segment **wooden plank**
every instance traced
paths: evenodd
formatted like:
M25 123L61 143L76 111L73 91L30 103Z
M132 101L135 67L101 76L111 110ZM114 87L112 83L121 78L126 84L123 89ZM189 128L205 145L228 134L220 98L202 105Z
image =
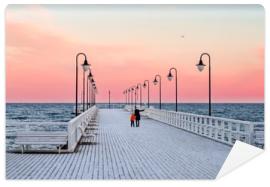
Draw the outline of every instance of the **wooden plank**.
M128 121L128 113L120 110L101 110L101 116L98 134L96 137L97 144L85 144L79 146L78 152L70 154L27 154L23 155L19 154L7 153L6 172L6 179L213 179L216 175L230 151L230 146L225 145L194 134L164 124L150 119L143 119L140 128L130 128ZM86 138L82 141L89 142L91 138Z

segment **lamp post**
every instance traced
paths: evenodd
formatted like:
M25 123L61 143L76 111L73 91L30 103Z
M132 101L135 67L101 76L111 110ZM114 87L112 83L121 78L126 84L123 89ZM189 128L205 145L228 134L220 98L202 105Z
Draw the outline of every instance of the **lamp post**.
M125 92L126 96L125 94L126 100L126 105L128 105L128 90L126 88Z
M76 91L75 96L75 111L76 109L75 113L76 117L78 114L78 57L81 55L85 56L84 57L84 64L83 62L82 66L85 73L89 68L90 65L88 64L86 55L84 54L86 53L78 53L76 56L76 81L75 85L76 83L75 88L76 86L75 91Z
M89 101L88 105L90 109L92 103L91 98L93 87L93 85L91 84L89 84L89 89L88 98L88 103ZM91 74L91 70L90 69L88 77L88 80L90 83L93 77L92 72Z
M134 101L135 105L135 109L136 107L137 100L136 96L137 98L136 86L134 86L130 88L132 93L132 98L133 96L133 90L134 92L134 99L135 103Z
M130 102L132 108L133 106L133 92L132 88L129 89L131 93L131 104Z
M200 72L203 71L203 70L206 65L203 63L202 58L204 56L208 56L209 68L209 116L211 116L211 59L209 54L207 53L203 53L200 55L200 59L198 64L196 65L197 67Z
M174 68L170 68L169 73L167 76L168 80L171 81L173 77L172 72L173 69L175 72L175 95L176 93L175 98L176 99L175 106L175 110L177 113L178 109L178 91L177 76L177 69L173 67Z
M110 90L108 91L109 97L109 110L110 108Z
M148 109L150 107L149 100L149 80L145 80L143 85L144 89L146 87L146 83L147 81L148 89Z
M92 100L93 104L94 107L95 104L95 91L96 93L95 88L96 90L95 85L93 85L93 93L92 98L93 102Z
M140 108L142 105L142 87L140 83L138 83L136 89L138 90L140 86Z
M127 91L127 105L131 104L130 103L130 90L129 89L125 90Z
M86 95L86 109L88 109L88 105L89 105L88 101L89 89L89 84L88 75L86 80L87 82L86 90L87 88Z
M92 100L91 98L92 102L92 105L95 105L95 88L96 90L95 83L93 76L91 80L92 86Z
M125 105L127 105L127 90L124 91L125 97Z
M135 107L136 109L137 101L137 96L136 85L135 87L134 85L132 89L134 90L135 96L134 94L135 102Z
M96 103L96 97L97 89L95 83L93 83L93 105L97 104Z
M156 84L159 82L159 98L160 104L159 102L159 107L161 110L161 76L157 74L155 77L154 82L153 80L154 85L158 85ZM159 77L159 81L157 79L157 77Z

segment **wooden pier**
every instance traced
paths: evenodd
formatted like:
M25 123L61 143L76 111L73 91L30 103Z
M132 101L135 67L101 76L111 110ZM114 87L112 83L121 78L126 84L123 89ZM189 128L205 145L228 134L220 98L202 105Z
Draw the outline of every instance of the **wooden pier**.
M129 112L119 109L99 109L99 122L95 137L83 138L76 151L72 153L51 154L45 153L26 154L10 153L6 153L6 178L9 179L214 179L218 173L228 154L231 149L231 146L188 132L148 118L142 118L140 128L131 128L129 123Z

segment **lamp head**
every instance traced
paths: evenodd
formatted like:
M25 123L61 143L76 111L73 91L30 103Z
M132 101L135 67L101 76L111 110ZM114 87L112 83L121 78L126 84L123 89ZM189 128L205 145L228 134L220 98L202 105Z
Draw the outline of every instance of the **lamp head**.
M93 76L90 70L88 77L89 81L90 80L94 77Z
M200 59L199 63L196 65L198 69L200 72L203 71L203 70L206 65L204 64L203 63L202 59Z
M173 77L173 76L170 71L169 74L167 76L168 80L171 81Z
M156 85L157 85L158 82L156 78L155 78L153 82L155 86Z
M87 61L87 59L85 59L83 65L82 63L82 67L85 72L89 70L90 66Z
M147 86L145 82L144 81L143 87L146 88L146 86Z

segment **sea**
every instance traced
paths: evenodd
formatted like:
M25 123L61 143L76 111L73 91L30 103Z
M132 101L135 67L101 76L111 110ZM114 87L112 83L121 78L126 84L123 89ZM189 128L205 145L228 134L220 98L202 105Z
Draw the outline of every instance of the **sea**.
M74 112L74 103L6 103L6 146L7 150L12 150L18 148L14 144L15 131L25 130L36 131L67 131L67 122L75 117L73 112ZM212 106L212 116L221 117L240 120L256 122L264 122L264 103L213 103ZM181 104L178 104L178 111L184 112L204 115L208 115L208 104L204 103L185 103ZM97 103L97 107L102 108L119 108L119 109L124 107L124 103L115 103L111 104L103 103ZM175 103L163 103L161 109L175 111ZM151 103L150 106L159 109L159 103Z

